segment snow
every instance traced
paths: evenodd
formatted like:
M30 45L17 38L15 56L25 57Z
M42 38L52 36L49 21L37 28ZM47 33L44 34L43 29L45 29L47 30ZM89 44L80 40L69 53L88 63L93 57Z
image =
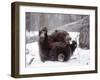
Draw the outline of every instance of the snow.
M27 37L31 37L38 36L38 31L29 31L31 32L27 31L26 30L26 35Z
M57 64L55 65L63 64L61 65L66 64L68 66L78 66L76 65L80 66L85 65L89 65L90 63L90 50L89 49L87 50L79 48L79 47L78 45L73 55L70 59L70 60L66 62L52 61L47 61L43 63L40 59L39 52L39 48L38 41L37 41L35 42L34 42L26 44L26 66L30 67L31 66L43 64L46 65L52 65ZM69 33L72 38L72 40L76 40L78 43L79 33L77 32L69 32Z
M40 58L39 53L39 49L38 42L32 42L34 43L30 43L26 45L26 49L28 49L28 53L26 55L26 65L27 63L28 65L33 58L33 62L37 62L36 63L41 61Z

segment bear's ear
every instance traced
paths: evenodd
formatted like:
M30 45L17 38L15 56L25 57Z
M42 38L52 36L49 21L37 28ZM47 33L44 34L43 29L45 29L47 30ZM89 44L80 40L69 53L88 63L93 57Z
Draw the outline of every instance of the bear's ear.
M58 32L58 30L55 30L55 32Z
M41 30L43 31L47 31L47 27L45 27Z

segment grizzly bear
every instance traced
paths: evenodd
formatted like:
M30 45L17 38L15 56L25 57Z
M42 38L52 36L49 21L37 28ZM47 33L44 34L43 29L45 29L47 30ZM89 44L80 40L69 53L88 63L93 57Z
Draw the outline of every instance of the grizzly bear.
M40 57L43 62L48 61L46 60L55 61L59 61L63 62L64 61L68 61L69 59L72 55L75 49L77 44L76 41L72 41L72 44L70 44L71 36L70 38L69 33L63 30L56 30L50 35L48 35L48 31L46 27L43 28L43 29L39 31L39 41L40 53Z

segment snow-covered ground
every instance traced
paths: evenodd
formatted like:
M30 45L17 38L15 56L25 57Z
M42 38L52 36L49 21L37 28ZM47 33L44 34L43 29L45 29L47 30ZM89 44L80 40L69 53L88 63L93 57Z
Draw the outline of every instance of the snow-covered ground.
M43 63L40 59L39 53L39 49L38 42L37 40L36 42L34 42L26 44L26 66L29 67L36 65L41 65L42 64L46 66L47 65L54 65L55 64L56 65L63 64L61 65L66 64L68 66L75 66L79 65L80 66L85 65L89 65L90 63L90 50L87 50L79 48L79 47L78 45L73 55L70 59L69 61L65 62L51 61L47 61ZM76 40L78 43L79 33L75 32L69 32L69 33L72 38L72 40Z

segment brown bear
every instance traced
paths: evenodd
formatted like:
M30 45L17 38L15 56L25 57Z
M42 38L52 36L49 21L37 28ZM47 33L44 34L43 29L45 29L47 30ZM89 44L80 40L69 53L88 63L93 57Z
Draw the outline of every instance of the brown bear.
M46 27L43 28L43 29L39 31L39 41L40 51L40 55L41 59L43 62L47 60L54 61L63 61L61 62L65 61L69 60L69 59L76 47L77 43L74 41L73 40L71 45L70 42L71 38L68 33L68 32L61 30L56 30L50 35L48 35L48 31Z

